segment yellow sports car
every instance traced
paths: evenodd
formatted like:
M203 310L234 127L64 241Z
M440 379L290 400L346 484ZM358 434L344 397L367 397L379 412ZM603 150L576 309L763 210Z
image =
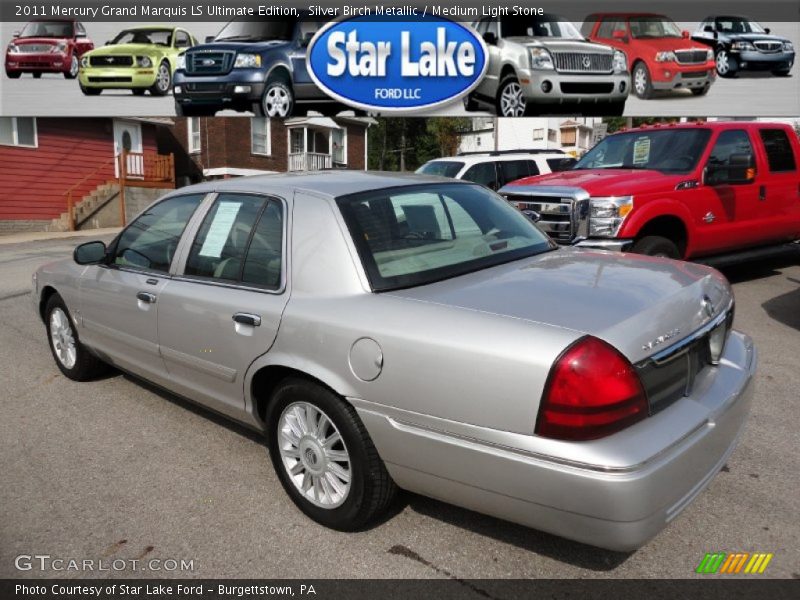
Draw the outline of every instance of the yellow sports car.
M84 54L81 59L79 75L80 88L85 95L99 95L103 89L131 89L135 95L143 95L148 89L152 95L163 96L170 92L173 73L177 65L178 56L187 49L197 44L196 40L186 29L167 27L152 27L126 28L104 46Z

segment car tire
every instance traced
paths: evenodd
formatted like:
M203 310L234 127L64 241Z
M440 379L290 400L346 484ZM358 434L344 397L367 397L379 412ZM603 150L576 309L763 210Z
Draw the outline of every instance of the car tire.
M660 236L645 236L634 243L630 252L649 256L662 257L680 260L682 257L677 245L667 238Z
M94 378L104 373L108 369L108 365L99 359L81 344L78 334L71 316L62 298L56 293L49 298L46 304L44 315L49 345L55 361L60 371L68 378L77 381L86 381Z
M691 88L691 93L695 96L703 96L707 94L710 89L710 85L707 85L701 88Z
M156 79L153 85L148 89L153 96L164 96L168 94L172 86L172 72L168 60L163 60L159 66L156 75Z
M96 96L102 94L102 88L88 88L79 83L79 85L82 93L87 96Z
M6 76L11 79L19 79L23 73L19 72L12 72L6 71Z
M735 77L739 67L737 59L731 55L725 48L719 48L715 54L715 61L717 74L721 77L726 78L731 78Z
M178 102L175 102L175 108L176 116L183 117L190 117L213 116L217 113L217 109L213 107L184 106Z
M516 76L512 74L508 74L500 83L495 101L495 107L497 115L508 117L519 117L531 114L530 102L525 97L522 88Z
M76 53L72 53L70 64L70 69L68 72L64 72L63 75L65 79L74 79L78 76L79 72L79 59Z
M473 95L471 93L464 96L463 101L463 105L465 110L470 112L478 110L479 106Z
M352 531L364 528L386 511L395 496L397 489L364 426L353 407L327 388L301 378L287 378L273 393L267 412L267 443L274 468L286 492L299 509L316 522L338 531Z
M285 118L292 116L294 110L295 98L291 84L282 78L273 78L267 81L261 100L253 105L253 111L257 117Z
M634 94L641 99L648 99L652 98L654 89L652 84L652 80L650 75L649 70L644 62L640 61L636 63L636 64L632 73L632 83Z
M134 96L144 96L147 90L142 88L135 88L131 90Z
M38 79L39 79L42 77L42 73L40 72L36 72L32 73L33 78Z

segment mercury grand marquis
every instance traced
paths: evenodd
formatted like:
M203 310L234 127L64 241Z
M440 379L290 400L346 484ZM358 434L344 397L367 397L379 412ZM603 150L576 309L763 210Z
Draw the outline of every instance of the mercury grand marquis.
M149 207L109 244L89 242L76 247L73 258L44 266L33 275L33 297L58 368L69 378L84 382L109 364L261 431L284 490L308 517L342 531L364 528L386 510L397 489L405 489L596 546L622 551L639 547L669 523L698 495L727 461L743 428L751 401L757 356L750 338L731 329L735 302L726 279L712 268L666 259L556 246L536 225L490 190L472 183L429 176L330 171L216 181L179 189Z

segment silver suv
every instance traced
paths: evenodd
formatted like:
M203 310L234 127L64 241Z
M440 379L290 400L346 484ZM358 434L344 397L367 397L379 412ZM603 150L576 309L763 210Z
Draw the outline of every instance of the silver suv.
M588 42L571 22L557 16L546 15L530 17L503 17L499 19L484 18L473 25L489 47L489 64L485 77L474 92L465 97L464 103L466 110L477 110L479 102L494 104L497 114L504 116L522 116L541 111L542 105L573 104L589 105L588 111L600 115L621 115L630 89L630 77L625 53L605 45Z

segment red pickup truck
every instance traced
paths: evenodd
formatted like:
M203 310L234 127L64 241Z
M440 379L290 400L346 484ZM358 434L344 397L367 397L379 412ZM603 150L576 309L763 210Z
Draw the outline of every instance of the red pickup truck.
M500 188L499 193L529 215L555 240L564 244L627 251L656 256L689 259L734 253L757 254L800 239L800 143L794 130L787 124L756 122L709 122L651 126L619 132L603 139L580 159L572 170L518 180Z

